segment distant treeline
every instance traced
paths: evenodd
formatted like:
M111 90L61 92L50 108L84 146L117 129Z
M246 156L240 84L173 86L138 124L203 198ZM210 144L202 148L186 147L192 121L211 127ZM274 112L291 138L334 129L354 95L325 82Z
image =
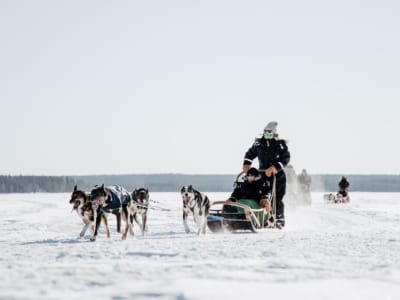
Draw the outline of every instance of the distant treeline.
M195 175L173 174L137 174L133 175L106 175L82 176L0 176L0 193L20 193L43 192L71 192L75 184L86 190L90 190L95 185L99 185L103 184L110 185L116 184L121 185L130 191L140 187L147 187L150 191L159 192L178 192L182 186L191 184L200 191L217 192L227 192L232 190L233 183L236 177L235 175ZM400 192L400 175L347 175L350 185L350 191L381 192ZM311 175L312 180L311 191L336 191L338 183L342 175Z
M350 183L350 191L381 192L400 192L400 175L345 175ZM337 190L338 183L340 180L342 175L312 175L312 183L311 187L312 191L333 191Z
M67 192L71 191L75 184L81 184L71 177L59 176L0 176L0 193L19 193L52 192Z

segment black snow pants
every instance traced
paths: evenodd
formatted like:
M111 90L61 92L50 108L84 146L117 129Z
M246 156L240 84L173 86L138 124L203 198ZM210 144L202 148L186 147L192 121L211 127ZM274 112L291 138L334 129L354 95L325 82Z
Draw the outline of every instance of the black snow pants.
M276 218L277 226L282 227L285 225L284 206L283 198L286 192L286 177L285 173L282 171L275 175L276 181ZM273 182L273 176L269 177L267 177L264 173L263 175L263 179L269 181L272 188Z

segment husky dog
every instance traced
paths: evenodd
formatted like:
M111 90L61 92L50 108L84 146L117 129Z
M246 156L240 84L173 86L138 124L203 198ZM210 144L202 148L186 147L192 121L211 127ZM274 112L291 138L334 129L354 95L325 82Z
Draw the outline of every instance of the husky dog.
M186 234L190 232L190 230L187 222L188 214L192 213L195 222L198 228L197 235L201 233L206 234L206 229L207 217L209 212L210 204L209 198L205 195L196 190L191 185L187 186L183 186L181 190L181 194L183 202L183 221Z
M350 199L348 195L344 196L339 192L335 194L333 193L325 194L323 195L323 199L324 199L326 203L348 203Z
M84 225L79 235L80 238L82 238L89 227L91 227L92 233L94 229L93 223L94 219L94 213L89 200L90 194L78 189L76 185L75 185L74 189L71 195L71 198L69 202L73 206L72 210L76 210L77 214L81 219L83 221ZM107 237L110 237L110 232L107 220L107 216L103 215L101 220L103 221L106 231Z
M134 235L130 216L135 214L137 209L136 204L132 200L131 195L122 187L117 185L104 187L104 183L101 187L96 187L91 191L90 196L90 200L93 211L94 211L95 227L94 231L91 237L91 241L95 241L102 216L106 213L114 213L119 212L122 216L126 224L125 229L122 235L122 239L125 240L129 231L131 235Z
M148 189L142 188L138 188L140 189L135 189L132 193L132 198L133 202L135 202L137 207L137 211L136 212L132 217L139 226L143 236L147 230L147 214L150 198ZM138 215L142 216L141 217L141 223L138 219ZM133 222L133 220L130 221Z

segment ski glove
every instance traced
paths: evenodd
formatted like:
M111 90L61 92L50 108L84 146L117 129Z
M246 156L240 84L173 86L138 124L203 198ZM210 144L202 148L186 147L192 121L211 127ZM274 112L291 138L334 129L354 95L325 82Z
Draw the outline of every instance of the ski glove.
M273 166L269 167L268 169L266 169L265 173L267 177L272 177L270 176L274 175L278 173L278 170Z
M244 167L242 169L243 173L247 173L250 168L251 165L246 165L248 164L242 166Z

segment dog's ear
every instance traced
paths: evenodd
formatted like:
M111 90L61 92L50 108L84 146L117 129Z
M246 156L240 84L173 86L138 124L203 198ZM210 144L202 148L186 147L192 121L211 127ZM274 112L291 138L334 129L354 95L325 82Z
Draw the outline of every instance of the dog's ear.
M104 183L103 183L101 187L105 194L107 194L107 192L105 188Z
M189 185L188 189L189 187L189 189L193 189L192 185Z
M146 188L145 190L147 194L149 192L150 191Z
M73 192L76 192L77 190L77 185L75 185L74 188Z
M184 185L181 189L181 193L184 191L185 187Z

